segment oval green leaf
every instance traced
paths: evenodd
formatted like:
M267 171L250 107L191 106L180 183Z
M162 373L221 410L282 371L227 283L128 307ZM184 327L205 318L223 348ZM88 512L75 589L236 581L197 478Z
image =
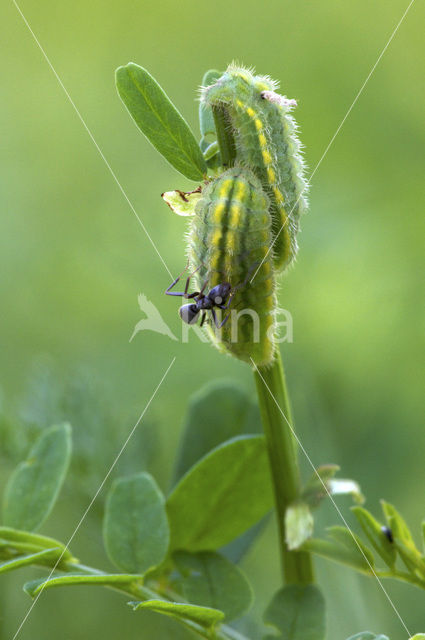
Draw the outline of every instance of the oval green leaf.
M325 620L325 602L320 590L314 585L303 586L299 585L290 585L279 590L273 598L264 615L264 622L272 626L278 631L280 635L267 635L263 640L325 640L326 627Z
M226 621L232 620L239 617L251 606L253 595L251 587L241 570L223 556L215 552L201 552L194 554L188 552L180 551L172 556L181 576L174 585L187 601L193 604L207 606L224 612Z
M172 166L185 176L194 181L201 181L206 174L207 168L203 155L196 140L187 123L157 82L143 67L131 62L125 66L119 67L116 72L116 84L119 95L136 124L152 144L165 158Z
M114 483L107 499L104 523L104 535L105 547L111 561L120 569L130 573L142 574L161 563L167 554L169 539L169 531L164 498L152 477L146 473L142 473L118 480Z
M183 429L183 433L174 476L176 481L182 477L192 466L213 449L224 442L241 435L259 434L262 430L260 414L257 405L252 402L248 393L237 384L224 380L208 383L190 398Z
M171 532L171 550L182 549L192 551L215 550L225 545L238 536L259 520L272 508L273 503L267 454L263 436L244 436L232 440L219 446L208 454L189 470L172 492L167 501L167 508Z
M48 516L54 505L64 480L69 464L71 449L71 430L69 424L63 424L44 430L29 454L27 459L19 465L12 474L6 487L3 508L4 524L13 528L31 531L38 529Z
M171 616L179 620L189 620L209 629L213 627L224 619L223 612L210 608L193 605L162 600L148 600L141 602L130 602L129 604L136 610L146 609Z

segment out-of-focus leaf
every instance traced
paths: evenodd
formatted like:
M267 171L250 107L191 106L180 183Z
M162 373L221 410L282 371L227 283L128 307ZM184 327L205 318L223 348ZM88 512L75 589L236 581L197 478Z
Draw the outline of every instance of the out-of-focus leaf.
M366 631L367 632L362 632L355 635L347 639L348 640L388 640L390 639L386 636L382 635L377 635L373 633Z
M211 107L208 107L200 102L199 111L199 118L201 135L204 138L211 135L215 136L216 132L214 120ZM223 74L217 70L211 69L204 74L201 87L207 87L215 83L218 78Z
M130 573L142 574L161 563L167 553L169 541L169 529L165 507L165 501L163 496L152 477L146 473L141 473L130 477L121 479L115 482L107 499L104 523L104 539L107 552L112 562L120 569Z
M350 549L332 540L314 539L315 538L307 540L303 545L302 549L310 552L330 560L346 565L355 569L360 572L370 574L370 568L367 562L358 549Z
M336 541L354 553L358 554L363 558L370 568L373 568L375 563L373 553L362 541L358 536L344 527L339 526L328 527L328 534Z
M210 383L194 394L190 399L174 476L176 481L201 458L218 445L234 437L247 434L256 434L262 431L259 409L251 400L247 392L233 382L224 381Z
M229 561L238 564L251 547L255 541L263 531L270 517L270 513L261 519L261 520L251 527L240 536L228 544L219 550Z
M44 565L53 565L58 561L62 554L62 550L57 548L47 549L31 554L20 556L14 558L0 563L0 573L5 573L25 566L41 564Z
M361 507L352 507L352 510L356 517L365 534L377 552L390 568L394 567L397 555L395 546L393 541L387 536L383 527L372 515L369 511Z
M425 576L425 561L418 549L417 549L408 525L394 506L384 501L381 501L382 508L392 535L394 541L394 545L397 549L400 556L409 571L414 574L418 571L424 580Z
M308 504L302 501L297 501L288 506L285 515L285 522L286 542L290 550L298 549L304 542L312 536L314 525L314 520Z
M136 124L152 144L165 158L172 166L189 179L199 182L203 179L207 171L207 167L203 155L195 138L187 123L174 105L154 78L142 67L130 62L125 66L119 67L116 72L116 84L118 93Z
M171 616L179 620L189 620L209 629L213 628L216 624L221 622L224 618L224 613L215 609L188 604L165 601L166 600L149 600L140 602L130 602L129 604L136 610L146 609Z
M392 532L393 537L401 541L407 545L414 545L413 537L407 524L403 518L393 505L382 500L381 503L382 509L387 521L388 525Z
M397 548L399 554L405 565L411 573L415 575L420 574L422 580L425 580L425 559L421 555L419 551L412 545L407 545L399 540L395 539L395 545Z
M416 634L409 640L425 640L425 634L423 633L418 633L420 634Z
M26 593L34 598L39 592L49 588L76 585L112 586L124 585L133 583L137 580L137 576L128 574L100 574L96 575L80 574L69 574L58 576L54 576L48 579L44 578L30 581L25 584L23 588Z
M190 469L174 489L168 498L167 507L171 532L171 548L193 551L215 550L230 542L259 520L271 509L273 501L267 455L264 438L260 436L243 436L232 440L217 447Z
M213 552L201 552L194 554L188 552L181 551L174 553L173 558L182 577L176 581L177 588L189 603L207 606L224 612L226 620L232 620L241 616L251 605L253 596L251 588L246 578L237 566L233 564L220 554Z
M71 430L69 424L63 424L44 430L31 450L26 460L20 464L12 474L6 487L3 508L3 515L5 526L31 531L38 529L48 516L54 505L59 493L69 465L71 449Z
M280 634L266 635L263 640L271 640L275 639L284 640L325 640L326 625L325 620L325 602L320 590L314 585L303 586L299 585L289 585L278 591L267 608L264 615L264 622L274 627Z

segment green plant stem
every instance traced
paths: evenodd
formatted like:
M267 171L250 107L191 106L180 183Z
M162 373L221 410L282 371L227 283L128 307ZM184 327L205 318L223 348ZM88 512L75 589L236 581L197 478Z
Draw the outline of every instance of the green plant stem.
M271 366L263 367L254 370L254 374L271 469L278 523L283 578L285 583L309 584L314 581L311 555L304 551L292 551L288 550L285 539L285 513L288 506L300 496L300 477L297 458L297 448L293 430L289 399L280 353L278 352L275 360Z
M135 576L135 581L126 585L104 585L105 587L131 596L143 601L148 600L165 599L178 602L186 602L179 594L175 594L166 589L166 593L153 590L140 583L144 576L139 577ZM250 640L225 624L221 624L217 629L209 630L190 620L182 620L179 622L206 640ZM77 571L85 573L89 575L103 575L102 571L86 565L68 562L62 569L65 572L73 572Z

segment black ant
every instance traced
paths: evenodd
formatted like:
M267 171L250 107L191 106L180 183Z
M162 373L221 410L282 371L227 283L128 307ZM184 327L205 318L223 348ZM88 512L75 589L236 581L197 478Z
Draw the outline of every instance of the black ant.
M184 292L172 292L171 289L177 284L187 267L184 270L165 291L166 295L182 297L186 299L194 299L193 303L182 305L179 310L180 317L186 324L196 324L201 313L201 321L200 326L202 327L206 319L207 311L210 311L216 327L219 329L224 325L230 316L230 311L220 323L215 312L215 307L224 310L228 309L232 301L232 293L237 289L232 289L230 283L226 282L214 286L205 296L204 292L208 283L207 279L200 290L189 294L188 292L191 277L199 270L200 266L187 278Z

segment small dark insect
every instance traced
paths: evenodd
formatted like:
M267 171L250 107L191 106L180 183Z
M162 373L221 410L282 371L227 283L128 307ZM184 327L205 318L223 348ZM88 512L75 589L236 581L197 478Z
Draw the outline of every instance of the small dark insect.
M184 292L172 292L171 290L177 283L186 269L182 272L166 290L164 294L172 296L179 296L188 299L194 299L193 303L186 304L180 307L179 312L181 319L188 324L196 324L201 313L201 321L200 326L202 327L206 319L207 311L210 311L216 327L221 328L230 316L230 311L220 323L215 312L215 308L223 310L228 309L232 301L232 286L227 282L214 286L206 295L204 292L208 283L207 279L200 290L189 294L190 279L200 267L199 267L187 278Z
M394 541L393 534L390 528L386 526L382 526L381 529L382 532L386 537L389 541L391 543L395 542Z

